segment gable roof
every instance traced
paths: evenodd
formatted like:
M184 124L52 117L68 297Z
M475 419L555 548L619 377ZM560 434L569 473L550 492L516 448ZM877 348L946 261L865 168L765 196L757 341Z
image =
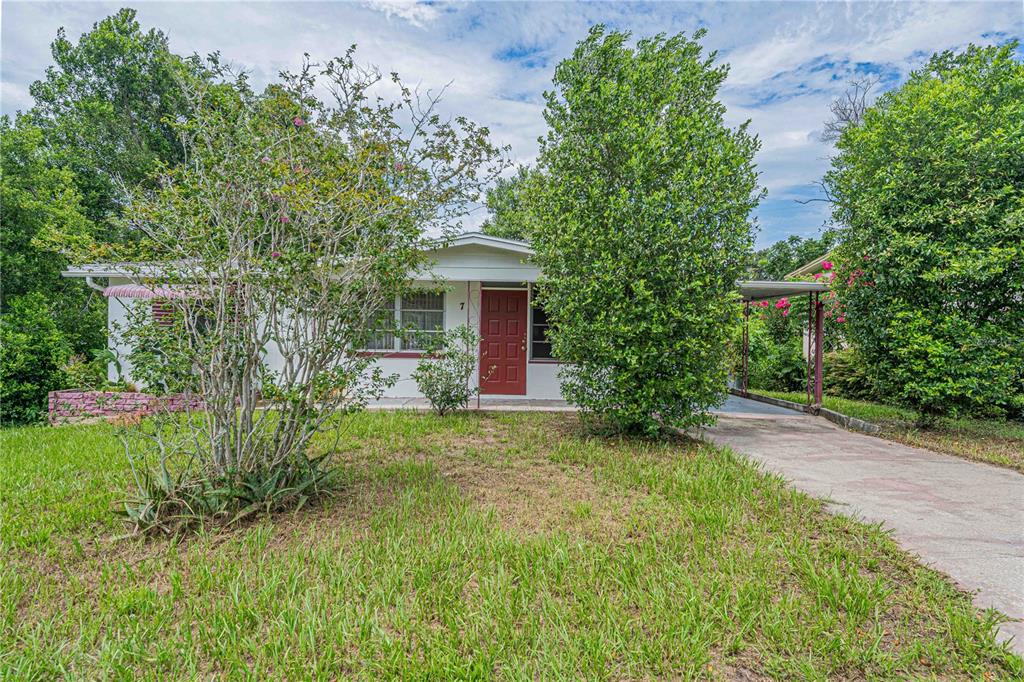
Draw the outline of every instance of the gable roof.
M492 236L478 231L472 231L460 234L450 239L440 239L427 243L428 250L440 250L440 249L474 245L500 249L526 255L534 255L534 251L528 242Z

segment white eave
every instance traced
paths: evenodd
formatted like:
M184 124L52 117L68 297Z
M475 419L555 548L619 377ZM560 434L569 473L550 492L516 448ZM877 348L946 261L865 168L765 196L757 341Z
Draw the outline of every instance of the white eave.
M499 249L527 255L534 255L534 251L528 242L497 237L476 231L464 233L450 239L435 240L426 244L427 250L434 251L463 246L481 246Z
M737 282L737 286L744 301L764 300L827 291L827 285L820 282L767 281L751 280Z
M829 258L829 254L825 254L820 257L801 266L795 270L785 275L783 279L788 279L797 277L801 277L813 274L822 270L822 265Z

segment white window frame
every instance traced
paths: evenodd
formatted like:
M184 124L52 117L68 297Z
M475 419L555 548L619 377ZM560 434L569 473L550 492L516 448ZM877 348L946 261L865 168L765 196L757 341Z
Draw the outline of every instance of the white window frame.
M390 307L395 325L394 340L392 348L367 348L362 350L365 352L383 354L396 352L425 353L425 349L408 349L403 347L404 343L400 333L404 330L402 316L403 308L401 295L396 295ZM447 299L445 291L436 291L425 289L428 293L441 294L441 306L440 310L442 317L440 330L432 333L443 333L447 328ZM435 309L410 309L409 312L439 312Z

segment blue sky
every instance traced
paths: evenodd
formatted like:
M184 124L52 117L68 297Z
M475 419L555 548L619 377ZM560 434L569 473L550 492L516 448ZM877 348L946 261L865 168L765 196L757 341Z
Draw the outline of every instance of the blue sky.
M462 113L490 127L497 142L511 145L513 161L530 164L537 155L537 137L544 133L542 92L549 86L554 67L595 22L632 31L637 36L708 29L704 44L732 67L722 95L732 125L748 119L763 143L757 161L768 195L757 213L760 247L791 235L815 235L829 217L824 202L799 203L795 200L820 196L816 183L827 169L831 146L819 140L829 101L841 93L852 77L877 74L884 89L897 86L935 51L963 48L968 43L999 43L1024 36L1021 2L866 3L756 2L699 3L423 2L367 0L329 3L132 2L144 27L156 26L169 34L172 49L183 54L220 51L225 59L250 70L256 83L266 83L281 69L295 69L305 51L315 59L339 55L351 43L359 44L359 59L400 73L407 82L435 89L451 83L444 102L445 111ZM50 63L49 45L61 25L73 39L126 3L25 3L5 1L2 6L2 111L8 114L31 105L28 87ZM480 210L466 220L466 228L478 225L485 215Z

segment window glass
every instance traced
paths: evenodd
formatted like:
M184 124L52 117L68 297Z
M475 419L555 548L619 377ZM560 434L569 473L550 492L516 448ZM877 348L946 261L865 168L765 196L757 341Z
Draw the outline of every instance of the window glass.
M367 340L366 348L370 350L386 350L390 351L395 350L396 346L395 325L395 312L393 308L381 308L375 312L371 327L373 332Z
M547 339L547 334L550 326L545 311L534 301L532 304L532 313L531 338L532 358L541 359L549 359L553 357L551 349L551 344Z
M402 327L406 332L406 336L402 341L403 348L409 350L421 350L430 348L435 338L443 332L444 326L444 296L443 292L422 291L413 293L402 298L401 303L400 319Z

